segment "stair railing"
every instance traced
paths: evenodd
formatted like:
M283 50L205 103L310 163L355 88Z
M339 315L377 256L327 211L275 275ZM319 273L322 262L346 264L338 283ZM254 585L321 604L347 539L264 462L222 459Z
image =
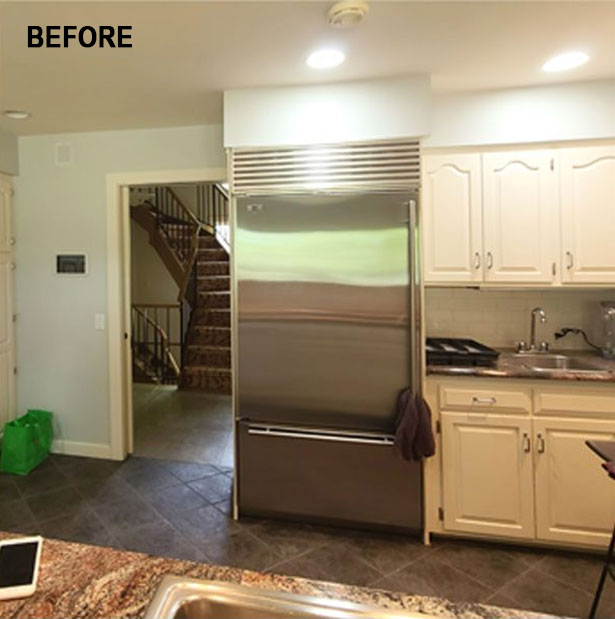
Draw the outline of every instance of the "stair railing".
M195 215L187 208L170 187L166 186L155 186L154 191L154 201L153 205L155 209L157 227L166 237L182 263L188 268L194 257L193 252L195 241L200 234L201 224Z
M177 383L180 375L180 367L170 347L179 347L181 356L181 342L172 342L169 337L173 324L171 316L172 311L178 311L178 328L181 329L181 306L177 304L133 304L131 313L132 325L131 345L134 357L146 361L148 369L160 383ZM166 332L158 321L159 313L164 315L167 328Z
M197 185L197 216L202 225L209 233L213 234L226 251L230 252L230 233L229 202L228 195L221 185L213 183Z

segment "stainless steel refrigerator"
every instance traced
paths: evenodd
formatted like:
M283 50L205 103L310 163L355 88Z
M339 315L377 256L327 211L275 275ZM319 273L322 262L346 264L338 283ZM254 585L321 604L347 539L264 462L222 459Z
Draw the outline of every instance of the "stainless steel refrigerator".
M256 514L344 524L418 530L422 525L422 465L400 460L392 447L398 392L408 386L419 389L421 372L419 304L420 284L416 238L416 195L405 192L344 193L340 192L237 197L236 205L234 253L237 288L237 370L236 401L238 482L237 495L239 515Z

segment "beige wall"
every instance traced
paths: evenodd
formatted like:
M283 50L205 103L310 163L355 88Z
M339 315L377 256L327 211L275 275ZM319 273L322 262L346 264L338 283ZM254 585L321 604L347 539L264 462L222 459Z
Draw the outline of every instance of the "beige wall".
M132 303L146 304L153 303L177 303L178 287L168 271L158 254L149 243L148 233L141 227L131 220L131 285Z
M18 137L1 129L0 130L0 172L11 175L15 175L19 173L18 156Z
M548 322L537 327L537 339L548 341L555 349L583 349L587 347L580 336L570 335L555 344L553 333L565 326L583 328L596 345L602 345L602 324L600 318L600 301L607 300L615 301L614 289L594 290L558 290L550 291L524 290L508 291L461 289L437 289L427 288L425 295L426 332L428 336L441 337L468 337L495 348L513 348L518 340L529 340L530 311L539 305L547 312Z
M196 126L164 129L101 132L23 137L19 139L20 175L15 180L16 288L16 339L18 364L17 387L19 411L40 407L55 411L58 436L71 449L93 446L102 455L110 440L108 333L94 329L94 313L107 313L108 305L106 275L107 249L106 213L106 177L107 173L146 170L188 169L225 166L221 126ZM89 272L87 277L57 277L54 273L55 252L88 252ZM74 163L68 167L57 167L54 162L55 142L71 142L74 150Z

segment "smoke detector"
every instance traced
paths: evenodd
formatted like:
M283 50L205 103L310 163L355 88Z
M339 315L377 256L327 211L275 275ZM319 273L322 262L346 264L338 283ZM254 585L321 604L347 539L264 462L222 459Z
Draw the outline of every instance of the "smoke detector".
M366 1L356 0L343 0L334 4L328 11L328 23L334 27L339 28L351 28L357 25L366 17L369 12L369 6Z

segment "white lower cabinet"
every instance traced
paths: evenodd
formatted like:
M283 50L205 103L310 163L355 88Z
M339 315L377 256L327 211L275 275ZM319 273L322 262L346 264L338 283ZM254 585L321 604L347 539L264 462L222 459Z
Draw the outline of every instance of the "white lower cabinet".
M544 540L604 546L608 544L615 522L615 482L609 479L600 466L600 459L585 444L585 440L615 440L615 420L544 418L533 418L533 427L536 444L535 471L536 538Z
M602 467L600 458L587 447L586 440L615 440L615 403L612 417L604 408L605 397L615 402L611 389L545 387L534 391L535 407L547 414L510 414L454 410L442 394L460 391L460 385L440 387L441 454L442 461L441 480L442 531L483 535L503 538L521 538L565 545L607 547L615 524L615 481L609 479ZM550 402L564 403L561 412L545 405ZM566 409L566 394L573 406ZM475 385L474 391L488 388Z
M441 414L443 474L444 526L447 530L509 537L530 538L534 536L533 466L530 448L531 420L527 417L469 413L446 412Z

